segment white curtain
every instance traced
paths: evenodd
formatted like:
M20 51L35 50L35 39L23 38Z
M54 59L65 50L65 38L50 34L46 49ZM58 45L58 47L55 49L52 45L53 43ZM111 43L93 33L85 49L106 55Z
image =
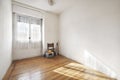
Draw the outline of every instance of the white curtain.
M41 37L41 20L36 18L31 18L30 22L31 22L30 26L31 24L30 31L31 31L30 34L31 40L30 38L31 47L35 48L40 47Z
M27 16L22 15L14 14L14 25L13 32L14 30L13 37L13 42L14 48L20 48L24 49L29 48L40 48L41 44L41 19L39 19Z

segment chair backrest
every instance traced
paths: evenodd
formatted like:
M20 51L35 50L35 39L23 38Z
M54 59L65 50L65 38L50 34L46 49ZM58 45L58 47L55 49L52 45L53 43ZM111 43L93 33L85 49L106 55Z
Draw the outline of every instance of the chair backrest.
M47 43L47 49L50 50L48 49L53 50L54 50L54 43Z

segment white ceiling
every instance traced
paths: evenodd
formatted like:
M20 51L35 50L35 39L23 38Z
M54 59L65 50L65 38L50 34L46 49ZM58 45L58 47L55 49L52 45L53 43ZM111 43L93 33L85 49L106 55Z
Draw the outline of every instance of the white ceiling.
M56 3L52 6L51 7L48 3L48 0L13 0L15 1L29 5L34 7L48 11L53 12L58 14L71 7L76 4L78 0L54 0L55 2Z

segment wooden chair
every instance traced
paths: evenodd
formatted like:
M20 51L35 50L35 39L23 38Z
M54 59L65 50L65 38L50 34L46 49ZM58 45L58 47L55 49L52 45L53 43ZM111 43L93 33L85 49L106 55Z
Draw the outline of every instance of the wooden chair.
M54 43L47 43L47 51L46 51L44 56L47 57L52 57L56 55L54 49Z
M47 43L47 50L51 50L54 51L54 43Z

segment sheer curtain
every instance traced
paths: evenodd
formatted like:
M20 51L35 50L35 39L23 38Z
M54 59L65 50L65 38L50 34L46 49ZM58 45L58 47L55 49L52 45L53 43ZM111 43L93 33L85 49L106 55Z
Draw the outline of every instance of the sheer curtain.
M14 28L13 32L14 30L13 37L13 42L14 48L20 48L24 49L29 48L40 48L41 44L41 19L39 19L27 16L22 15L14 14Z
M31 18L30 20L31 24L29 25L31 25L30 30L30 39L31 37L30 41L31 45L32 48L36 48L40 47L40 44L39 44L41 41L41 27L40 29L41 25L41 20L36 18Z

